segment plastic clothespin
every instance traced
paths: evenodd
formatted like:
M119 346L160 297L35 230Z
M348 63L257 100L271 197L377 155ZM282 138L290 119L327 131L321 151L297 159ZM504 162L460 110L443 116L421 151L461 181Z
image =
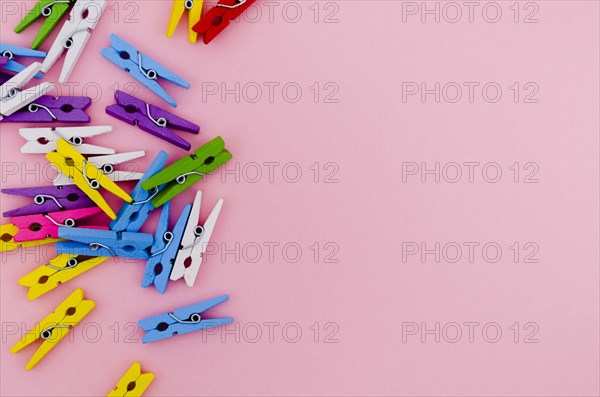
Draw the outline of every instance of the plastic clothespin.
M97 146L85 143L85 139L105 134L112 131L112 126L92 126L88 127L66 127L44 128L20 128L19 133L27 142L21 147L21 153L42 154L48 153L57 149L57 140L63 139L77 148L80 154L106 155L115 153L114 149Z
M98 169L110 180L114 182L131 181L139 180L144 175L141 173L124 170L117 170L115 169L117 165L145 156L145 151L135 151L137 152L117 153L112 155L108 155L88 157L87 162ZM57 186L69 185L74 183L74 181L66 175L59 173L52 183Z
M217 169L228 161L232 159L232 154L225 149L225 142L220 136L211 141L196 150L193 155L189 155L179 160L147 180L142 183L142 188L148 190L163 185L167 186L151 201L155 208L159 207L196 183L201 180L203 176L209 174Z
M200 21L202 12L203 0L174 0L166 35L168 37L172 37L178 24L179 24L185 10L189 10L188 16L189 20L188 33L188 39L190 43L197 43L197 33L192 28Z
M44 95L12 115L4 118L3 122L14 122L49 123L53 122L72 123L90 123L90 118L85 111L91 104L91 98L83 96L62 96L56 97Z
M145 288L154 285L159 293L165 293L173 266L184 232L185 227L189 217L191 209L191 205L186 205L183 210L173 230L169 231L168 225L169 221L170 203L166 203L162 210L161 216L156 231L154 243L151 249L151 254L146 266L142 283L142 287Z
M73 183L77 186L112 219L116 219L116 215L108 204L99 192L100 187L104 187L108 191L127 202L131 203L133 201L131 197L111 180L101 171L89 162L63 139L59 139L57 143L57 152L51 152L46 154L46 158L63 174L72 179Z
M134 362L117 384L115 389L111 390L106 397L138 396L142 396L144 392L149 386L154 379L154 374L149 372L143 373L141 371L141 366L139 362Z
M59 81L61 84L67 82L78 60L84 51L85 47L91 36L91 31L95 28L98 23L106 5L106 0L77 0L70 13L69 20L66 21L49 51L47 56L43 63L42 70L45 74L50 70L64 52L66 51L63 67L60 74Z
M193 28L194 31L203 35L203 43L208 44L228 26L231 21L239 17L255 0L220 0L216 5L209 10Z
M4 217L14 217L28 215L39 214L92 207L94 204L77 186L71 185L72 186L56 187L54 186L48 187L1 189L1 193L33 198L34 204L29 205L21 208L2 213Z
M187 89L191 86L189 83L153 59L141 53L133 46L115 34L111 34L110 41L111 47L102 49L101 54L107 59L122 69L130 73L130 75L161 98L174 107L178 106L175 101L162 87L159 83L158 78L163 79Z
M61 241L60 239L54 239L48 238L40 241L18 242L14 242L14 236L18 233L20 229L16 226L12 224L6 224L4 225L0 225L0 252L4 252L13 251L22 248L37 247L37 246L55 243Z
M32 44L32 49L37 49L51 33L66 13L74 0L39 0L33 8L15 28L14 33L21 33L35 22L41 17L45 18L43 23L37 35Z
M189 287L193 287L202 262L202 256L206 251L209 242L223 204L223 200L219 199L217 203L206 220L203 226L198 226L202 197L202 192L198 191L191 211L174 265L169 279L174 281L183 277L186 283Z
M56 248L57 253L63 254L80 255L96 257L100 256L107 257L118 257L136 259L148 260L149 256L147 250L153 243L153 237L151 234L123 232L119 233L108 230L98 230L60 227L58 233L59 237L70 241L57 243Z
M164 313L138 321L139 326L146 331L142 339L142 343L149 343L169 338L177 334L186 334L232 323L234 319L230 317L225 318L207 319L203 318L202 313L207 310L227 300L229 295L224 295L219 297L208 300L187 306L176 310L172 313Z
M137 98L120 91L115 91L115 99L117 104L108 106L106 109L107 114L127 123L135 126L137 125L140 129L183 149L188 150L191 148L190 143L176 135L172 129L176 129L195 134L200 133L200 127L163 109L147 103Z
M58 306L55 311L36 324L35 328L27 333L20 341L11 348L11 353L16 353L40 339L44 340L43 341L25 367L28 371L36 365L68 334L71 328L75 326L86 317L89 312L95 307L95 302L91 300L84 300L84 291L81 289L77 289Z
M58 233L60 227L73 228L77 226L77 221L87 218L102 212L101 208L95 207L81 209L71 210L50 213L29 215L10 218L12 224L16 226L20 230L12 237L16 243L32 241L40 241L49 238L55 239L59 238ZM88 226L94 229L107 229L106 227L98 226Z
M34 300L58 287L61 284L63 284L88 271L100 264L106 261L109 257L87 257L75 255L63 254L58 256L47 264L41 266L18 280L19 285L29 288L27 296L29 300Z
M111 230L119 232L125 231L132 232L138 232L141 228L148 218L149 214L154 208L151 201L161 190L162 186L146 191L141 186L142 182L159 172L164 166L168 158L168 154L161 150L157 155L140 180L131 193L131 197L135 200L131 203L124 203L117 215L117 219L110 223Z
M8 58L8 62L2 67L3 70L15 73L19 73L26 69L27 67L16 60L16 58L44 58L48 55L45 52L8 44L4 43L0 43L0 56ZM38 70L34 74L34 78L42 78L43 76Z
M28 105L54 88L53 83L45 82L27 89L23 88L34 76L41 69L41 64L35 62L29 66L0 86L0 122L5 117L9 116Z

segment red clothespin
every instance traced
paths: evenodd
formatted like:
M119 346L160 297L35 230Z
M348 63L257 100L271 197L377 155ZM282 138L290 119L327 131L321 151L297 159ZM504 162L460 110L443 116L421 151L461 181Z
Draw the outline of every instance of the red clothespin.
M229 25L230 21L235 19L241 15L255 0L220 0L218 3L202 16L201 20L192 29L203 36L203 40L205 44L209 43Z

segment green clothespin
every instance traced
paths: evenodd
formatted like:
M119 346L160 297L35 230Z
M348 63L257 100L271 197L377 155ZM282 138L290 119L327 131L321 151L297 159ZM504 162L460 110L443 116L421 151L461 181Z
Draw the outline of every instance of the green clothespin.
M162 185L167 185L156 196L151 202L154 207L158 208L202 179L202 177L213 172L228 161L232 159L232 154L225 149L225 141L219 136L206 144L195 150L194 154L184 157L142 183L142 189L147 190L157 188Z
M45 19L32 45L32 49L37 49L50 34L66 13L74 0L40 0L18 25L14 29L15 33L20 33L36 21L43 16Z

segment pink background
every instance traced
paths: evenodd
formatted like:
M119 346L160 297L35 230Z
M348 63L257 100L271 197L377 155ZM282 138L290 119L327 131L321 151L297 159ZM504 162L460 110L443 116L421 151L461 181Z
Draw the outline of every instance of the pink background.
M232 251L239 242L240 257L211 255L203 266L195 288L172 282L165 296L139 287L144 263L108 262L31 303L16 280L53 257L53 253L4 255L0 269L2 340L0 352L1 395L105 395L135 359L157 376L147 396L184 395L599 395L598 149L598 2L537 1L539 23L521 23L530 10L520 4L519 24L513 21L512 2L499 2L504 14L498 24L484 21L479 6L472 22L422 21L415 15L402 22L403 2L379 1L296 2L294 6L272 2L272 20L267 5L254 5L245 21L235 22L209 46L188 44L185 20L171 40L164 37L171 1L119 2L111 1L71 79L75 95L85 94L84 87L102 87L90 112L94 124L113 124L114 132L93 142L123 151L145 149L148 156L137 164L143 170L164 143L105 114L103 109L113 102L113 89L134 80L98 54L108 44L113 31L190 81L190 91L163 82L179 104L176 113L202 125L200 136L182 135L196 147L218 135L223 136L242 173L213 175L199 187L204 191L203 219L219 197L226 201L212 241ZM14 324L32 327L78 286L98 305L74 332L73 342L63 341L30 373L23 369L36 347L11 355L8 350L21 336L5 332ZM128 323L226 292L231 300L211 312L215 316L233 316L240 325L238 334L192 334L149 345L130 342L143 335ZM489 104L478 94L473 102L419 101L417 96L402 101L402 83L496 82L504 89L501 101ZM420 182L417 175L402 179L402 162L449 163L498 163L504 172L500 183L488 183L477 173L474 182ZM435 263L431 254L423 264L414 256L402 261L402 243L498 243L504 251L498 263L488 263L477 253L473 262ZM436 324L480 322L471 344L466 334L456 343L403 335L403 323L425 323L432 329ZM46 170L43 156L19 154L18 125L1 125L1 165L27 163L27 170ZM202 97L204 88L225 82L229 88L254 82L264 87L262 100L250 104L251 90L236 103L234 95ZM9 15L2 1L1 41L27 46L33 39L37 27L17 36L11 31L22 15ZM288 103L277 89L271 104L265 82L296 83L304 90L298 103ZM511 164L537 163L539 184L514 183ZM515 103L510 87L514 82L538 84L537 103ZM510 245L534 242L539 248L536 263L514 262ZM2 187L36 186L40 172L4 176ZM498 323L504 333L497 344L484 340L480 331L486 323ZM303 249L297 264L281 254L281 247L290 243ZM136 95L168 110L169 106L142 86ZM2 212L28 203L24 199L2 196ZM290 178L297 166L303 173L298 183L289 183L280 173L287 163ZM525 323L537 323L536 343L525 343ZM195 196L192 189L173 202L176 213ZM333 91L329 82L338 86L337 103L324 103L323 96ZM291 343L293 322L303 331L299 342ZM279 162L271 182L264 163ZM171 162L185 153L177 148L167 147ZM337 247L336 263L325 263L324 257ZM264 323L278 322L272 341ZM321 85L318 104L310 88L316 81ZM509 327L519 322L518 344ZM280 243L270 261L267 245ZM56 80L61 66L57 64L47 78ZM262 256L254 263L256 245L263 247ZM292 23L297 7L303 12L298 23ZM320 172L315 184L313 164L319 163ZM256 162L263 174L255 182ZM314 243L319 243L319 258L314 258ZM152 232L158 213L145 230ZM255 341L257 323L263 333ZM41 48L48 51L53 35Z

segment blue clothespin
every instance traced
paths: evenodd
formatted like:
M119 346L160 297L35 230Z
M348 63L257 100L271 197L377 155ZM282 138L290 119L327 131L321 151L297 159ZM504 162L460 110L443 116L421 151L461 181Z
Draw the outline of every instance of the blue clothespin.
M187 306L176 310L172 313L165 313L154 316L138 321L139 326L146 331L142 339L142 343L149 343L169 338L177 334L184 334L203 330L232 323L234 319L230 317L225 318L207 319L203 318L202 313L207 310L227 300L229 295L224 295L219 297L208 300Z
M7 57L8 59L8 63L1 68L6 71L15 73L19 73L24 70L27 66L22 64L15 60L16 57L45 58L47 54L45 52L3 43L0 43L0 56ZM42 78L44 74L38 73L33 77Z
M151 256L147 263L141 287L145 288L154 284L158 292L162 294L166 291L170 276L180 245L191 210L191 203L185 206L172 232L168 230L170 206L170 202L167 202L163 208L157 229L154 244L151 249Z
M63 254L80 255L94 257L111 257L115 256L126 258L148 260L149 256L146 249L153 244L153 236L149 234L124 232L120 233L108 230L101 230L81 228L65 227L59 227L58 234L60 238L71 240L67 242L60 242L56 244L56 253Z
M109 226L113 231L120 232L124 231L131 232L138 232L146 221L148 219L149 213L155 209L151 201L165 186L159 186L146 192L141 186L143 182L162 170L168 158L168 154L161 150L157 155L136 186L130 195L133 199L133 203L124 203L117 215L117 219L111 222Z
M191 86L189 83L156 61L146 55L142 54L133 46L115 34L111 34L110 41L112 47L102 49L101 54L116 65L128 72L134 78L172 106L176 107L177 105L173 98L166 92L158 82L158 78L164 79L187 89Z

